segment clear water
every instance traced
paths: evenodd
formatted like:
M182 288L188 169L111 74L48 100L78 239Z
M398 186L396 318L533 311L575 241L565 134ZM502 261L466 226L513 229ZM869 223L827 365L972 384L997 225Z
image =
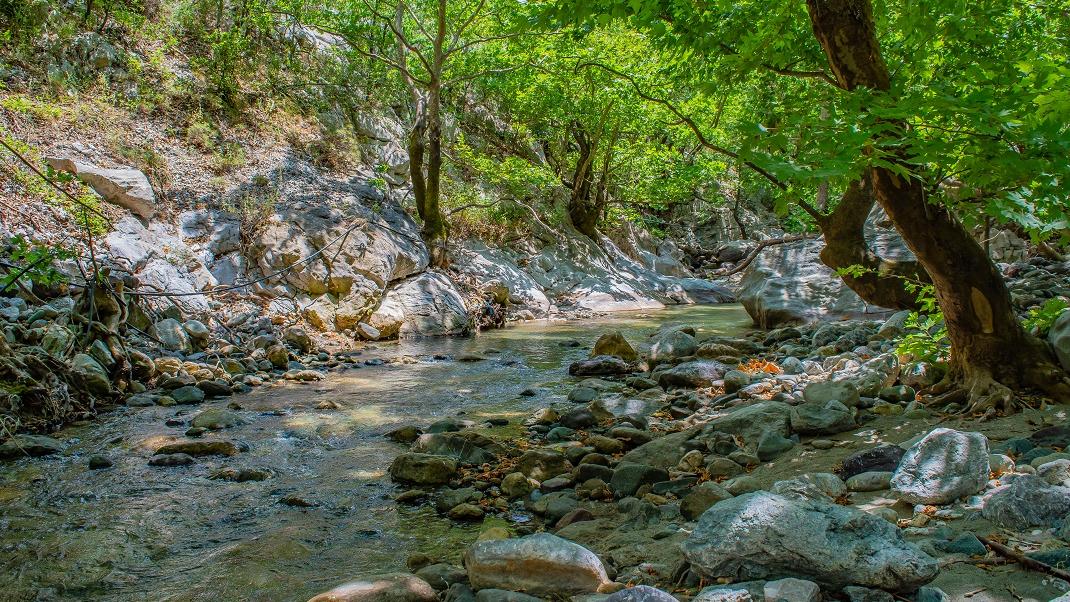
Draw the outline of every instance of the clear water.
M573 381L566 375L567 364L588 354L589 346L604 331L619 330L640 349L661 326L691 324L703 335L741 333L751 322L740 306L675 307L655 312L619 314L582 322L528 323L466 339L433 339L401 342L365 351L361 359L379 357L401 361L333 373L321 383L275 383L243 395L193 408L122 409L86 426L70 428L56 435L71 445L65 455L0 464L0 600L146 600L191 601L244 600L301 601L352 578L404 569L405 558L416 551L456 562L480 527L455 525L426 507L402 507L391 501L397 491L383 475L390 462L404 448L381 435L405 424L425 425L447 416L523 418L533 410L563 399ZM203 458L190 467L150 468L146 462L157 446L182 434L186 427L166 427L165 420L179 414L188 419L205 407L224 406L230 401L241 403L245 425L205 436L246 442L251 450L231 458ZM207 479L212 470L222 467L270 467L277 477L259 482L239 483ZM104 453L116 462L112 469L88 470L88 456ZM489 358L480 362L436 361L431 356L474 354ZM293 494L317 505L308 509L282 505L277 500ZM316 410L323 400L337 401L341 410ZM527 387L543 387L536 397L518 396ZM579 340L586 349L565 344Z

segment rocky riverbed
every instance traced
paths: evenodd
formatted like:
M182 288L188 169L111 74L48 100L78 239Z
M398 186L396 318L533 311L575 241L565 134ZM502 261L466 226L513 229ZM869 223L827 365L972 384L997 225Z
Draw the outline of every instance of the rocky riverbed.
M568 366L574 385L565 402L541 408L524 419L524 438L499 438L482 425L451 419L394 430L389 436L412 446L393 461L389 473L400 489L397 503L432 509L462 525L480 525L477 541L462 552L409 555L406 565L414 574L366 577L323 594L314 600L582 600L586 602L641 600L743 601L748 600L1052 600L1070 591L1070 583L1042 572L1031 572L995 551L988 542L1004 543L1053 568L1070 563L1068 539L1070 435L1065 406L1041 405L1016 416L984 422L927 408L915 401L916 391L938 378L931 365L900 364L889 339L902 324L892 318L886 322L842 322L735 336L709 336L685 324L668 323L647 339L604 330L587 357Z

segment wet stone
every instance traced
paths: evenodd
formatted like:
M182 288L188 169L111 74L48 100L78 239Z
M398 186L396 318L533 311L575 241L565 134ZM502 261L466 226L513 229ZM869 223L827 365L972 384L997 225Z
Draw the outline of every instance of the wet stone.
M168 467L187 465L194 463L194 458L188 454L182 453L172 453L170 454L163 454L155 456L149 460L149 466Z

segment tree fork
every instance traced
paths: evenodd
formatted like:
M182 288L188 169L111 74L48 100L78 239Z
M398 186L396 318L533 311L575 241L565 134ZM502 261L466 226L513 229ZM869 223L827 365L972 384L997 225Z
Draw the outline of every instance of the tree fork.
M871 211L876 203L870 178L866 176L850 183L834 211L817 221L824 236L825 244L819 255L823 263L834 270L860 265L865 270L859 274L840 274L846 285L868 303L895 309L918 309L917 297L904 286L905 281L929 282L929 277L916 261L898 261L881 257L870 248L865 237L865 224Z

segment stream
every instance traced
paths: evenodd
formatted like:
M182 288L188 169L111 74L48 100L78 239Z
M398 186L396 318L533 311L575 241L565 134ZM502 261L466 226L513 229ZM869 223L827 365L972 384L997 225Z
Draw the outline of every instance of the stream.
M701 336L738 334L750 327L750 319L739 305L674 307L655 312L618 314L580 322L526 323L464 339L428 339L381 345L363 351L357 360L384 359L386 363L332 371L323 381L308 383L278 381L243 395L209 401L199 406L120 408L87 425L68 428L54 435L70 445L63 455L0 464L0 597L4 600L155 600L178 601L239 600L302 601L337 584L366 575L404 570L406 556L416 552L459 563L464 547L478 535L480 524L460 525L437 515L430 506L401 506L392 501L398 490L385 475L386 467L405 447L382 436L403 424L421 426L462 412L465 419L508 418L511 425L490 430L501 435L522 434L517 425L534 410L564 400L574 381L565 374L568 363L586 356L599 333L618 329L642 352L650 334L667 325L693 325ZM201 457L194 465L164 468L146 465L155 449L185 432L187 425L166 426L165 421L177 417L186 422L203 409L226 406L235 401L246 424L205 435L205 439L223 439L247 443L250 450L232 457ZM271 469L275 476L263 481L234 482L207 478L220 467ZM96 453L110 456L115 466L102 470L88 470L88 458ZM306 508L278 503L290 495L313 505ZM478 354L484 361L453 361L467 354ZM340 409L316 409L322 401L334 401ZM517 395L533 386L535 396Z

